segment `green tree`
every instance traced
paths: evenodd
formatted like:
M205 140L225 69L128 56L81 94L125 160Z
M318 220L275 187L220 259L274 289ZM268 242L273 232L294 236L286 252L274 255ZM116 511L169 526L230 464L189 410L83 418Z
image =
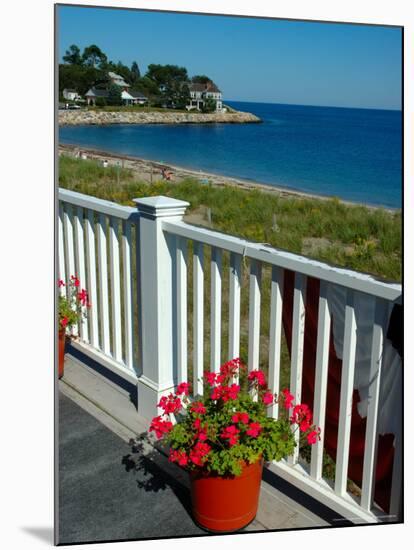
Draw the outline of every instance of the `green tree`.
M93 44L85 48L82 55L82 60L84 64L96 68L105 68L107 61L107 56L103 53L99 47Z
M122 105L122 95L121 88L115 84L113 84L108 88L108 93L107 104L113 106L117 106Z
M212 83L212 80L208 77L205 75L196 75L191 78L192 83L198 83L203 84Z
M79 47L73 43L65 53L63 57L63 61L66 63L76 65L81 65L82 63L82 58L81 56Z
M216 102L215 100L211 98L207 98L204 102L202 109L202 112L208 113L216 110Z
M131 77L131 83L135 83L136 82L140 79L141 75L139 67L136 61L133 61L130 71Z
M105 73L93 67L71 64L61 64L59 67L59 90L61 93L64 88L75 88L79 94L84 95L88 90L90 88L100 82L104 82L106 77Z
M149 64L146 76L152 80L157 84L159 90L162 91L167 87L173 88L175 84L180 84L183 82L188 82L188 75L186 67L181 67L174 65L165 65Z

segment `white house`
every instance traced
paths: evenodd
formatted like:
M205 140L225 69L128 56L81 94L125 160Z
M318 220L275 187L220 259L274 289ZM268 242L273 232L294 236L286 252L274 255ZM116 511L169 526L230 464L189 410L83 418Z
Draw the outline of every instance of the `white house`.
M111 82L111 84L115 84L121 87L126 91L131 86L124 79L124 77L113 72L108 72L108 76Z
M208 82L206 83L192 83L189 85L190 97L190 101L186 108L189 110L201 110L204 104L207 99L213 99L216 104L216 111L222 111L223 107L222 102L222 93L221 91L214 82Z
M107 99L108 97L108 92L107 90L99 89L92 87L86 92L85 97L86 100L88 105L95 105L96 103L96 99L98 98L102 98Z
M75 89L69 89L65 88L62 93L64 98L68 100L75 101L81 99L81 97Z
M123 90L121 96L123 101L125 105L134 105L136 104L143 105L148 102L148 98L141 93L136 91L129 91Z

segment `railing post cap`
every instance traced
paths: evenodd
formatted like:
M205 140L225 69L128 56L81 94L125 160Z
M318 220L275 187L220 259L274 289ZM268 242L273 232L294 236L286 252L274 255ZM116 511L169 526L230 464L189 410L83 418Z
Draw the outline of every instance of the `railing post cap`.
M155 196L153 197L148 197L133 199L139 211L140 215L148 216L154 218L183 216L187 207L191 204L185 201L180 200L165 196Z

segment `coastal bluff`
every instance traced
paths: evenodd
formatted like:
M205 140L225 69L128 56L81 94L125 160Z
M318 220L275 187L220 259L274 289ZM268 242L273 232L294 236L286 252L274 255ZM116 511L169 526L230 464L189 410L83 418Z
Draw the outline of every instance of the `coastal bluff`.
M58 110L58 119L59 125L97 125L120 124L198 124L221 123L257 123L262 122L260 118L251 113L238 111L234 112L194 113L172 112L124 111L105 111L83 110L76 111L68 110Z

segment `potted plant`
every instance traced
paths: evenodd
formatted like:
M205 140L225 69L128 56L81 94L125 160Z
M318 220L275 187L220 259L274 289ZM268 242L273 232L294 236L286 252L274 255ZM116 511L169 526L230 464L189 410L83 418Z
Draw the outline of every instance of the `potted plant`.
M66 339L66 335L70 333L72 329L77 323L82 321L86 316L86 308L90 307L87 290L80 288L80 282L77 276L71 275L69 280L66 284L62 279L58 281L58 287L67 287L66 295L59 295L58 312L59 317L58 324L58 359L58 375L60 379L63 375L64 369L64 355Z
M293 396L286 388L277 396L268 389L264 373L259 370L248 371L240 359L234 359L221 366L219 373L205 372L203 378L204 395L189 399L189 384L184 382L177 386L176 393L163 396L157 406L164 412L152 420L149 430L169 448L169 460L186 469L190 475L193 518L198 525L211 532L233 532L245 527L254 519L257 511L263 462L279 460L292 454L296 445L294 431L299 430L303 443L314 444L320 437L320 429L312 424L312 414L307 404L293 404ZM277 402L282 409L278 419L268 416L267 409Z

